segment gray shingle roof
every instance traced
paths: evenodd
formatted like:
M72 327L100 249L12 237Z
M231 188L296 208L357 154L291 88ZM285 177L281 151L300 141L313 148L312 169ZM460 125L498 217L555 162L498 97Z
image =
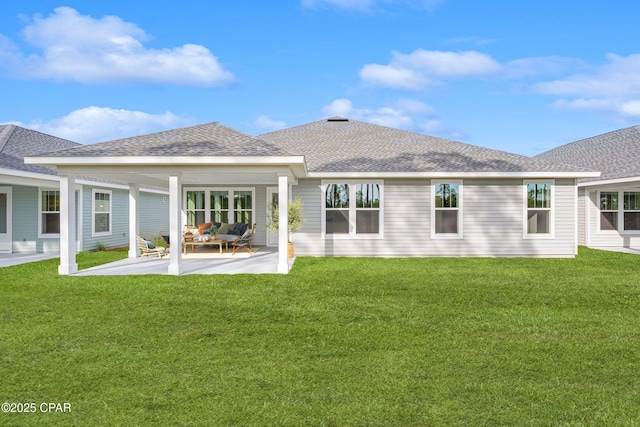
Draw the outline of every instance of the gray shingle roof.
M584 167L601 171L601 176L597 178L582 179L581 181L596 181L627 178L640 177L640 126L633 126L600 135L580 140L558 147L535 156L535 158Z
M36 131L10 124L8 125L0 125L0 167L27 172L40 173L50 175L56 175L55 170L41 166L24 164L23 157L80 146L80 144Z
M278 147L213 121L213 123L199 125L99 143L87 145L56 152L55 156L79 157L162 156L275 156L284 154Z
M553 164L542 160L406 131L338 117L334 117L303 125L261 135L258 137L276 145L291 155L305 155L309 171L314 172L524 172L576 172L585 170L574 166Z

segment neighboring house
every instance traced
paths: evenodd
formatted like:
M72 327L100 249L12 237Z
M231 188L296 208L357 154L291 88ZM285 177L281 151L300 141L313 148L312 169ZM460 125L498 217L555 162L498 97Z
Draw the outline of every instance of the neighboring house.
M11 124L0 126L0 253L29 253L58 252L60 248L60 180L54 168L25 164L24 157L57 150L77 148L83 145ZM128 209L129 187L121 183L100 181L87 177L78 179L74 189L76 204L74 227L77 238L76 245L77 250L94 249L99 242L107 247L122 246L129 244ZM145 191L141 197L148 215L143 227L143 231L155 234L168 228L168 199L166 191Z
M583 178L578 181L579 195L579 243L590 247L601 248L629 248L640 249L640 126L633 126L567 144L540 154L536 158L593 169L602 171L600 177Z
M182 226L188 222L214 221L224 218L231 222L257 223L255 244L279 246L278 272L288 272L286 226L272 235L265 228L270 203L280 203L278 220L285 225L289 199L299 197L303 200L306 223L294 237L297 254L319 256L490 256L573 257L577 251L577 212L576 179L599 176L597 172L386 127L336 117L254 137L216 123L212 123L68 149L27 159L27 163L58 168L62 188L72 188L76 175L87 175L97 179L120 179L134 185L150 184L169 188L171 241L180 241ZM77 270L72 228L63 238L60 274L71 274ZM168 274L180 274L183 269L181 251L171 251ZM62 201L62 212L75 210L74 199L65 195ZM134 210L129 217L140 217Z

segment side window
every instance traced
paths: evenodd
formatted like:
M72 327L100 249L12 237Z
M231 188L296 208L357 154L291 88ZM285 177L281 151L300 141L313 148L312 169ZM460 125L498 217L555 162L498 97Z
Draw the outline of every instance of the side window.
M348 184L330 184L326 186L325 209L325 234L349 234L349 215L350 211L349 206L349 195L350 189Z
M111 191L99 190L93 190L93 235L110 235L112 228L112 208L111 197L112 195Z
M57 236L60 232L60 190L43 190L40 191L41 195L40 200L40 234L43 236Z
M599 205L600 213L600 231L618 230L618 192L600 192L600 201Z
M624 192L624 231L640 231L640 192Z
M432 237L461 237L462 233L461 207L462 199L461 201L462 181L452 181L450 182L433 182L432 187L432 192L433 196L432 201Z
M526 236L551 236L553 227L552 221L553 219L552 211L553 205L553 182L531 182L525 183L526 199L526 204L525 208L526 212Z

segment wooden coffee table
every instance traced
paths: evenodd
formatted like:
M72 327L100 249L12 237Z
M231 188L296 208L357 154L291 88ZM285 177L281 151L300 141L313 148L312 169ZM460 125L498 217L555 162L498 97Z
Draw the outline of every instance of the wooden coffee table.
M228 240L215 240L203 241L187 241L183 243L183 253L186 254L187 252L187 247L190 246L193 254L195 246L212 245L218 245L220 250L220 254L222 254L222 246L225 245L225 249L228 250Z

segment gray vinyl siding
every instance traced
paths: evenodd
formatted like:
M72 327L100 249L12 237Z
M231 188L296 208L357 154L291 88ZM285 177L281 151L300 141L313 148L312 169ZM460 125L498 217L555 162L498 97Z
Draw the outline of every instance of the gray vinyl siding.
M94 250L99 243L104 245L108 248L115 247L127 246L129 242L128 215L128 199L129 195L128 190L86 186L83 189L83 250ZM98 191L111 192L111 229L109 235L93 236L93 189Z
M59 250L59 239L42 239L38 237L38 187L18 186L12 186L12 197L13 202L12 211L12 249L14 253L39 253Z
M140 191L140 202L139 227L142 234L158 235L159 232L169 230L169 196L161 194ZM127 218L127 227L128 225L128 216ZM128 210L128 202L127 207Z
M431 238L431 181L424 179L388 180L384 181L384 239L322 239L321 217L322 201L320 180L302 180L294 188L294 196L300 196L304 201L306 223L294 237L296 255L331 256L493 256L570 257L575 256L576 244L575 228L576 201L574 179L555 180L554 217L555 233L553 238L524 238L524 197L523 180L517 179L508 180L464 179L462 201L463 239Z
M59 252L59 236L47 238L39 237L39 206L38 202L39 192L39 187L12 185L13 196L12 217L12 249L13 253L34 253Z
M588 191L584 188L579 188L578 193L578 244L582 246L587 246L587 219L586 221L588 207L587 203L589 202L588 197Z
M129 246L129 191L122 189L112 189L101 187L94 187L84 186L83 191L83 250L94 250L99 242L108 248ZM168 196L159 194L140 191L140 211L139 215L140 233L156 235L160 232L169 228L169 209ZM111 231L109 235L93 236L93 189L100 191L111 191L112 214Z
M600 215L597 190L592 189L588 189L589 204L588 213L589 246L596 248L640 248L640 234L626 233L623 234L616 231L601 231L599 228L599 215ZM620 189L612 189L610 188L605 191L617 191ZM619 201L620 208L622 209L622 201Z

